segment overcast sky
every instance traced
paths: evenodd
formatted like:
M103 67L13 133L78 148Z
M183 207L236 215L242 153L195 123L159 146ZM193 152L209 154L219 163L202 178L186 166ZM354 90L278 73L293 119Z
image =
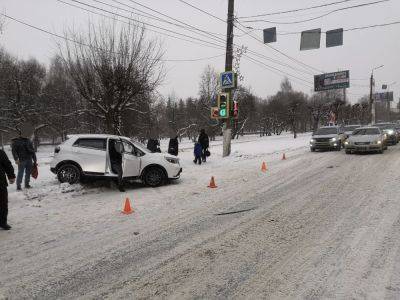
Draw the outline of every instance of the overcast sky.
M381 65L386 65L375 72L377 92L383 83L398 82L391 87L395 92L396 102L400 95L400 24L392 26L359 31L344 32L344 46L325 49L325 36L321 41L321 50L300 51L300 34L292 35L278 35L278 41L271 45L293 58L318 70L329 72L340 70L350 70L351 87L348 91L350 101L355 102L361 95L369 93L367 85L372 68ZM164 59L193 59L220 56L215 58L194 62L166 62L167 77L159 91L165 95L173 92L179 97L197 96L200 74L208 63L223 72L225 58L223 49L215 49L213 45L198 45L154 33L149 33L160 38L165 49ZM0 0L0 9L7 15L58 34L62 34L64 28L72 26L85 29L85 25L89 19L97 21L98 17L79 9L68 6L55 0ZM295 32L309 29L320 28L324 31L339 28L349 28L400 21L400 0L392 0L380 4L337 12L317 20L297 24L279 25L268 23L247 23L246 26L264 28L276 26L279 32ZM0 44L12 54L21 58L33 57L46 64L57 51L55 44L56 38L7 19L4 31L0 37ZM151 24L211 42L218 43L219 36L225 40L226 24L194 9L177 0L134 0L140 3L208 32L216 33L217 41L206 37L202 37L184 29L144 18L142 20ZM250 50L290 66L291 68L257 57L259 61L309 82L313 82L312 73L318 73L276 52L239 31L235 30L235 45L246 46ZM251 88L254 93L263 98L273 94L279 89L279 85L284 75L272 73L264 67L250 62L247 58L243 58L240 67L244 78L242 84ZM319 1L315 0L235 0L235 11L237 17L301 8L338 1L334 0ZM289 22L308 19L322 15L334 9L370 2L378 0L354 0L342 4L289 14L257 18L275 22ZM228 0L185 0L188 2L221 18L226 19ZM299 80L291 78L294 88L311 94L311 87ZM78 0L121 14L128 15L128 13L88 0ZM149 13L156 14L128 0L116 0ZM112 5L128 8L111 0L100 0ZM262 31L253 31L252 35L262 40ZM71 0L62 0L72 4Z

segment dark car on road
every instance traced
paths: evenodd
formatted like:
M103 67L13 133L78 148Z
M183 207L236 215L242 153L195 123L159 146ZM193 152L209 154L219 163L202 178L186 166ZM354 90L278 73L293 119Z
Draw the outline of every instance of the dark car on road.
M314 132L312 137L310 141L310 149L313 153L316 150L333 150L340 151L344 143L344 133L342 128L337 126L328 126L326 127L322 127L318 129Z
M375 126L381 129L382 131L386 136L386 144L389 145L396 145L399 141L399 135L397 129L395 128L399 126L397 124L389 123L378 123L373 126Z

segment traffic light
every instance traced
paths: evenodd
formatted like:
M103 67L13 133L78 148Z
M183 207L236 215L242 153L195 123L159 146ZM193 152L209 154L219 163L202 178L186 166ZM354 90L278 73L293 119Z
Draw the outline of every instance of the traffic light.
M239 110L239 108L238 101L233 101L233 116L236 120L238 118Z
M217 107L212 107L211 110L211 118L214 119L218 119L219 117L219 108Z
M226 119L224 118L229 118L229 94L227 93L222 93L218 95L218 102L219 114L219 118Z

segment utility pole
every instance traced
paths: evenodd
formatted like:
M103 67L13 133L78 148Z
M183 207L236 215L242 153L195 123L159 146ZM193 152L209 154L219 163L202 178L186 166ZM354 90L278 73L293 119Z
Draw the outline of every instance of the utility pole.
M233 67L233 38L234 38L233 34L234 26L234 0L229 0L228 3L227 31L226 57L225 68L226 72L232 71ZM226 120L223 131L223 157L229 156L231 152L231 137L232 133L231 126L231 117L230 115ZM231 102L233 92L229 89L229 101Z
M374 125L376 121L375 110L375 103L373 97L373 88L374 84L373 71L372 71L370 79L370 97L369 102L370 106L371 120L371 124Z
M376 111L375 102L373 98L373 89L375 84L374 79L374 71L383 67L384 67L384 65L380 65L380 66L373 68L371 73L370 82L370 97L369 101L371 117L371 123L373 126L376 122Z

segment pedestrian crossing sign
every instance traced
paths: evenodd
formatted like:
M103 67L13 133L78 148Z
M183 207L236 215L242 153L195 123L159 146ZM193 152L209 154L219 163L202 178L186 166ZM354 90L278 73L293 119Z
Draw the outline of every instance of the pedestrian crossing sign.
M221 87L223 89L228 89L235 88L236 86L235 73L231 71L229 72L227 72L221 73L220 77Z

